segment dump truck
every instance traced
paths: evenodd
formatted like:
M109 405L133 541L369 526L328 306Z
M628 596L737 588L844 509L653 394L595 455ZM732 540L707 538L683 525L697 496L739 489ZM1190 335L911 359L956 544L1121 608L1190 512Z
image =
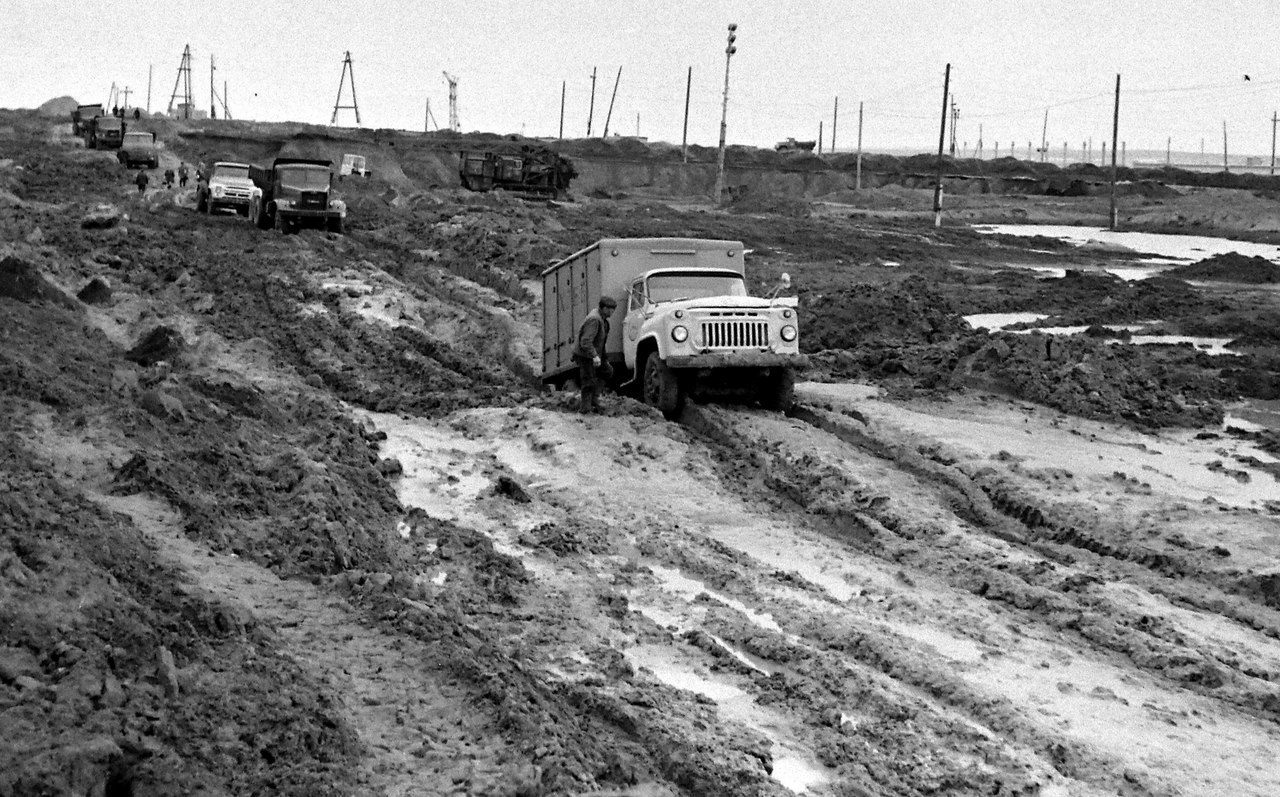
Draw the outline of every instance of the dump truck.
M85 139L86 147L94 149L118 149L121 145L127 129L125 121L119 117L108 115L99 115L81 123L81 127Z
M464 151L459 153L459 172L462 185L469 190L481 192L499 188L510 191L560 197L568 190L571 180L578 174L570 160L547 148L524 145L511 150Z
M314 227L342 234L347 211L345 202L332 196L333 164L330 160L298 158L276 158L269 167L253 165L249 167L249 176L259 192L250 203L249 217L261 230L274 227L287 234L304 227Z
M106 115L102 103L96 103L94 104L85 104L79 105L71 114L73 135L80 136L85 135L87 125L93 118Z
M158 148L155 132L126 132L117 155L119 162L127 168L131 168L135 164L141 164L153 169L158 167Z
M775 144L775 150L781 152L810 152L814 150L817 142L813 140L807 141L800 141L790 137Z
M780 289L790 284L787 275L770 297L750 297L745 279L744 246L739 241L674 238L603 239L542 271L543 305L543 384L564 389L576 388L577 366L572 359L578 330L586 314L606 295L618 301L604 352L614 371L615 389L631 391L671 419L680 416L688 396L752 400L769 409L788 410L794 401L795 372L807 365L807 357L800 354L797 299L776 297Z

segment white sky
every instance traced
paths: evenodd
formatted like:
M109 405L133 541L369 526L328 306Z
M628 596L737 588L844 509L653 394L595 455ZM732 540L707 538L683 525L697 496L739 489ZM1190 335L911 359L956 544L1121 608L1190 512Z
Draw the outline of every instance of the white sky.
M33 107L62 94L87 102L106 99L112 83L132 88L131 104L147 106L148 66L153 68L150 108L162 112L170 102L184 45L191 46L193 95L199 108L209 107L210 54L217 58L216 90L226 87L233 118L329 123L347 50L351 52L362 126L421 130L428 98L436 121L448 124L448 88L441 71L458 76L461 129L552 136L559 131L561 83L566 80L565 135L586 133L592 67L598 68L593 134L601 134L619 66L622 71L609 132L640 135L680 143L688 67L693 69L689 141L714 146L718 139L727 22L740 25L730 75L729 142L767 146L786 136L816 139L820 121L829 147L834 97L840 98L836 146L848 150L856 144L859 100L865 104L863 147L937 149L945 64L952 63L951 89L960 112L956 141L973 149L981 131L985 152L1039 145L1046 107L1051 158L1067 143L1074 159L1090 137L1096 154L1110 138L1116 74L1121 74L1120 136L1129 151L1177 149L1221 157L1224 120L1231 154L1271 155L1272 115L1280 106L1280 3L1275 0L916 0L681 2L673 0L474 0L327 2L82 0L7 0L0 35L0 107ZM354 125L352 111L341 110L338 124Z

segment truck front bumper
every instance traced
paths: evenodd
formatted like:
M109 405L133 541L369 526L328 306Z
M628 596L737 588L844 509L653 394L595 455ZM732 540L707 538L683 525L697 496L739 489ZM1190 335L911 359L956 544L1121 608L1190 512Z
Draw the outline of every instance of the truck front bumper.
M790 367L796 369L802 369L808 366L809 362L807 355L751 351L749 352L722 352L688 355L674 355L666 358L667 366L674 369Z

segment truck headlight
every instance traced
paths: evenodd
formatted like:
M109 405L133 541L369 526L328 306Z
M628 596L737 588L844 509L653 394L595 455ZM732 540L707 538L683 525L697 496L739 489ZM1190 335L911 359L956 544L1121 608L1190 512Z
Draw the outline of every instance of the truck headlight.
M215 184L212 188L212 195L217 198L222 198L225 192L224 186L219 184Z
M277 209L290 209L294 204L292 200L288 199L276 199L275 204Z
M338 211L342 216L346 216L346 203L342 200L332 200L329 204L330 209Z
M677 325L672 328L671 332L671 336L674 341L678 343L684 343L688 338L688 329L682 325Z
M780 331L780 336L783 341L787 342L791 342L795 340L797 336L797 332L796 327L789 325L784 325Z

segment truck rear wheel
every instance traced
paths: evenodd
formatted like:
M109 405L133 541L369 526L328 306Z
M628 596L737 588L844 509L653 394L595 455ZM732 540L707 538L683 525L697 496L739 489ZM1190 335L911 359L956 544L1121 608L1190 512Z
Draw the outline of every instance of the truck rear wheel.
M643 390L645 402L659 409L668 420L674 420L681 414L685 401L685 395L676 374L655 352L646 359L644 374Z
M777 368L775 373L765 379L758 395L759 403L766 409L787 412L794 404L794 396L795 378L793 368Z

